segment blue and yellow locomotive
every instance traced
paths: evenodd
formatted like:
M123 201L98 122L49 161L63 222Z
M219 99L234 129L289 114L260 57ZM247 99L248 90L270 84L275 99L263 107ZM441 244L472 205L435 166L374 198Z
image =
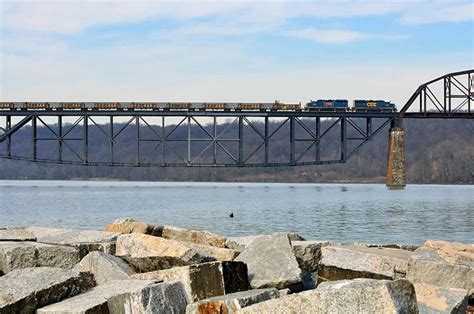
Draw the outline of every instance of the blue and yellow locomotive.
M343 99L329 100L320 99L315 101L311 100L311 101L307 103L306 109L309 111L338 111L371 112L392 112L396 111L395 104L387 101L381 100L354 100L352 106L349 106L348 100Z
M307 105L307 110L310 111L346 111L348 108L348 100L337 99L335 100L326 100L320 99L316 101L311 100Z
M382 100L354 100L352 110L358 112L356 111L361 111L365 112L370 111L387 112L391 112L396 111L395 104Z

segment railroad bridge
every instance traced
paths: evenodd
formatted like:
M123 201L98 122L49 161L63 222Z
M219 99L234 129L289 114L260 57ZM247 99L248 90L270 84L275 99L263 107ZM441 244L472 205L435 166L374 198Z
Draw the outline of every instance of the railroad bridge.
M85 108L83 103L70 103L69 109L41 105L46 103L21 103L35 105L18 107L9 102L0 102L0 117L4 119L0 127L0 158L38 162L96 166L147 167L280 167L344 163L377 134L389 127L389 143L387 163L387 187L402 188L406 185L403 120L435 118L446 119L474 119L474 69L444 75L419 86L399 111L344 110L324 111L294 110L268 110L242 109L223 110L201 103L198 109L185 108L157 109L146 103L137 108L132 108L116 103L93 103ZM101 154L94 153L90 135L92 131L102 135ZM286 144L276 155L273 148L277 134L285 139ZM16 139L22 134L29 137L28 143ZM29 145L28 153L18 147ZM126 136L128 141L126 145L120 142Z

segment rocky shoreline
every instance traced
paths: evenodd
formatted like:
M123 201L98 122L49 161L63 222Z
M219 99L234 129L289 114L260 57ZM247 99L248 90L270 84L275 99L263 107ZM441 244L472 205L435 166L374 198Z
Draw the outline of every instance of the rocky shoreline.
M430 240L419 246L366 244L362 243L344 244L325 241L308 241L293 233L280 233L242 237L227 237L206 231L192 230L169 226L153 225L127 218L122 218L105 227L105 231L32 227L14 227L0 228L0 313L241 313L474 313L474 244Z

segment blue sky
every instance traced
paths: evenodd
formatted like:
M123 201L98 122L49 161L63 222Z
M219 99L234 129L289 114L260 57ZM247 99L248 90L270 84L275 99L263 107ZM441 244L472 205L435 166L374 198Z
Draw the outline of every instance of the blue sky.
M472 1L265 1L261 2L249 1L179 1L174 2L144 1L0 1L0 100L143 100L152 101L181 100L274 101L305 101L318 98L381 98L403 103L420 83L445 73L474 67L474 5Z

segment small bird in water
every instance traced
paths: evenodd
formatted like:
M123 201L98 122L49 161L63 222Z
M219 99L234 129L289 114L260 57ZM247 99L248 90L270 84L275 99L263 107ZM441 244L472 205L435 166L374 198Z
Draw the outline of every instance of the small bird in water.
M230 218L234 218L234 214L232 211L229 216Z

